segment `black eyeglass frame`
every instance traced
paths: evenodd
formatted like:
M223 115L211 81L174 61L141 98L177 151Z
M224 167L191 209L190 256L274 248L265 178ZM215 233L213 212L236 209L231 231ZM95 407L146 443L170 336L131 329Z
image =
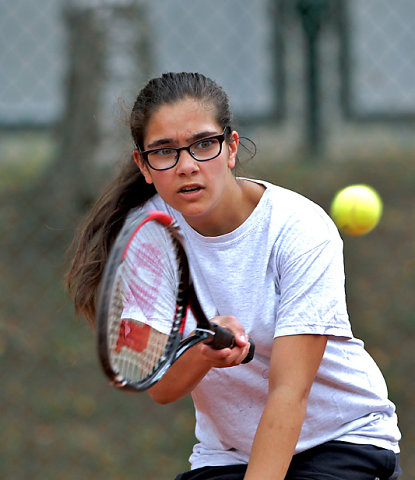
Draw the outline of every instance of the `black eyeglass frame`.
M180 152L184 150L188 152L192 158L199 162L203 162L211 160L218 157L221 154L227 131L230 130L230 126L226 126L221 134L214 135L199 139L187 146L179 147L178 148L172 147L163 147L141 151L139 147L138 150L144 160L148 165L152 169L158 171L162 171L170 169L175 167L179 160L180 156ZM215 155L209 158L203 159L199 159L195 157L191 150L191 147L201 142L208 140L212 140L215 139L219 140L219 152ZM176 151L176 159L173 165L163 168L156 168L152 166L148 159L148 155L151 153L163 150L167 149Z

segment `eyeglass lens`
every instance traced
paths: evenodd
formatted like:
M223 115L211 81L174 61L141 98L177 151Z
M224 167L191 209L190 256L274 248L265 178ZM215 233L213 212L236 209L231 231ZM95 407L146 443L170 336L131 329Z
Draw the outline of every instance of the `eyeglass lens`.
M214 158L220 154L221 148L221 141L217 138L206 138L193 143L186 148L190 153L193 158L199 161L205 161ZM148 153L147 159L151 167L158 169L166 169L170 168L176 164L180 152L174 148L162 148Z

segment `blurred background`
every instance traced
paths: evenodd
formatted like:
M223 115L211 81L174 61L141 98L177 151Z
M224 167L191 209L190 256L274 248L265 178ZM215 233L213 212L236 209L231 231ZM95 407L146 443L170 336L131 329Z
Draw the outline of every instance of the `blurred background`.
M137 93L147 80L166 71L199 71L213 77L229 93L239 134L250 137L258 146L257 156L243 167L243 174L261 177L304 194L328 210L335 191L351 183L368 183L377 189L384 201L384 215L377 229L363 237L344 237L349 309L355 335L362 338L386 377L391 399L396 403L403 437L401 457L405 480L415 478L415 355L415 208L415 54L415 3L411 0L208 0L0 0L0 477L4 479L121 479L168 480L189 467L187 461L193 442L193 408L189 399L167 406L153 405L144 394L125 394L109 387L98 365L93 331L76 316L64 288L65 254L83 215L132 149L126 118Z

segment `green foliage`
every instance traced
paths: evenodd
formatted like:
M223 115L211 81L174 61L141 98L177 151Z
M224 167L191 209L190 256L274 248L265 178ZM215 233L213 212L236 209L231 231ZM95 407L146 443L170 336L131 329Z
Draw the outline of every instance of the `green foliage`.
M26 184L38 177L50 161L53 155L54 145L48 132L24 132L16 131L18 132L5 134L0 132L0 194L5 193L17 192Z
M31 478L72 480L80 478L164 480L187 468L187 459L193 443L193 409L189 399L167 406L154 405L145 394L125 394L110 388L98 366L93 332L80 320L75 319L70 302L63 290L64 255L79 217L60 230L43 224L41 215L33 215L33 205L29 202L23 209L19 202L0 203L0 357L2 365L0 397L2 412L0 419L0 478L17 480ZM384 201L384 215L378 227L368 235L360 237L344 237L346 284L350 315L355 335L364 340L367 348L380 366L388 382L391 398L397 405L402 433L402 462L407 479L415 477L415 462L411 454L415 447L414 393L415 299L413 288L415 281L415 226L414 192L415 166L409 158L379 159L362 162L350 161L339 163L267 163L259 159L250 166L252 175L266 179L306 195L327 210L336 191L347 184L366 183L377 189ZM17 248L12 232L19 222L27 223L27 235ZM15 192L19 188L12 182L0 188ZM43 240L46 231L49 237L46 245ZM52 197L48 204L55 205Z

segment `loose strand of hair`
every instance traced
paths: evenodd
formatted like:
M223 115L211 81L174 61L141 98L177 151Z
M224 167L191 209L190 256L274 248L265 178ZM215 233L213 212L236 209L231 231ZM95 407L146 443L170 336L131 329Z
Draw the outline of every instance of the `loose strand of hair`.
M73 299L76 313L84 315L90 324L94 325L96 309L95 305L97 293L107 259L112 246L128 215L131 210L139 207L155 194L154 186L147 184L136 166L129 163L120 174L104 191L92 208L79 228L70 248L69 252L75 251L66 279L66 285Z

